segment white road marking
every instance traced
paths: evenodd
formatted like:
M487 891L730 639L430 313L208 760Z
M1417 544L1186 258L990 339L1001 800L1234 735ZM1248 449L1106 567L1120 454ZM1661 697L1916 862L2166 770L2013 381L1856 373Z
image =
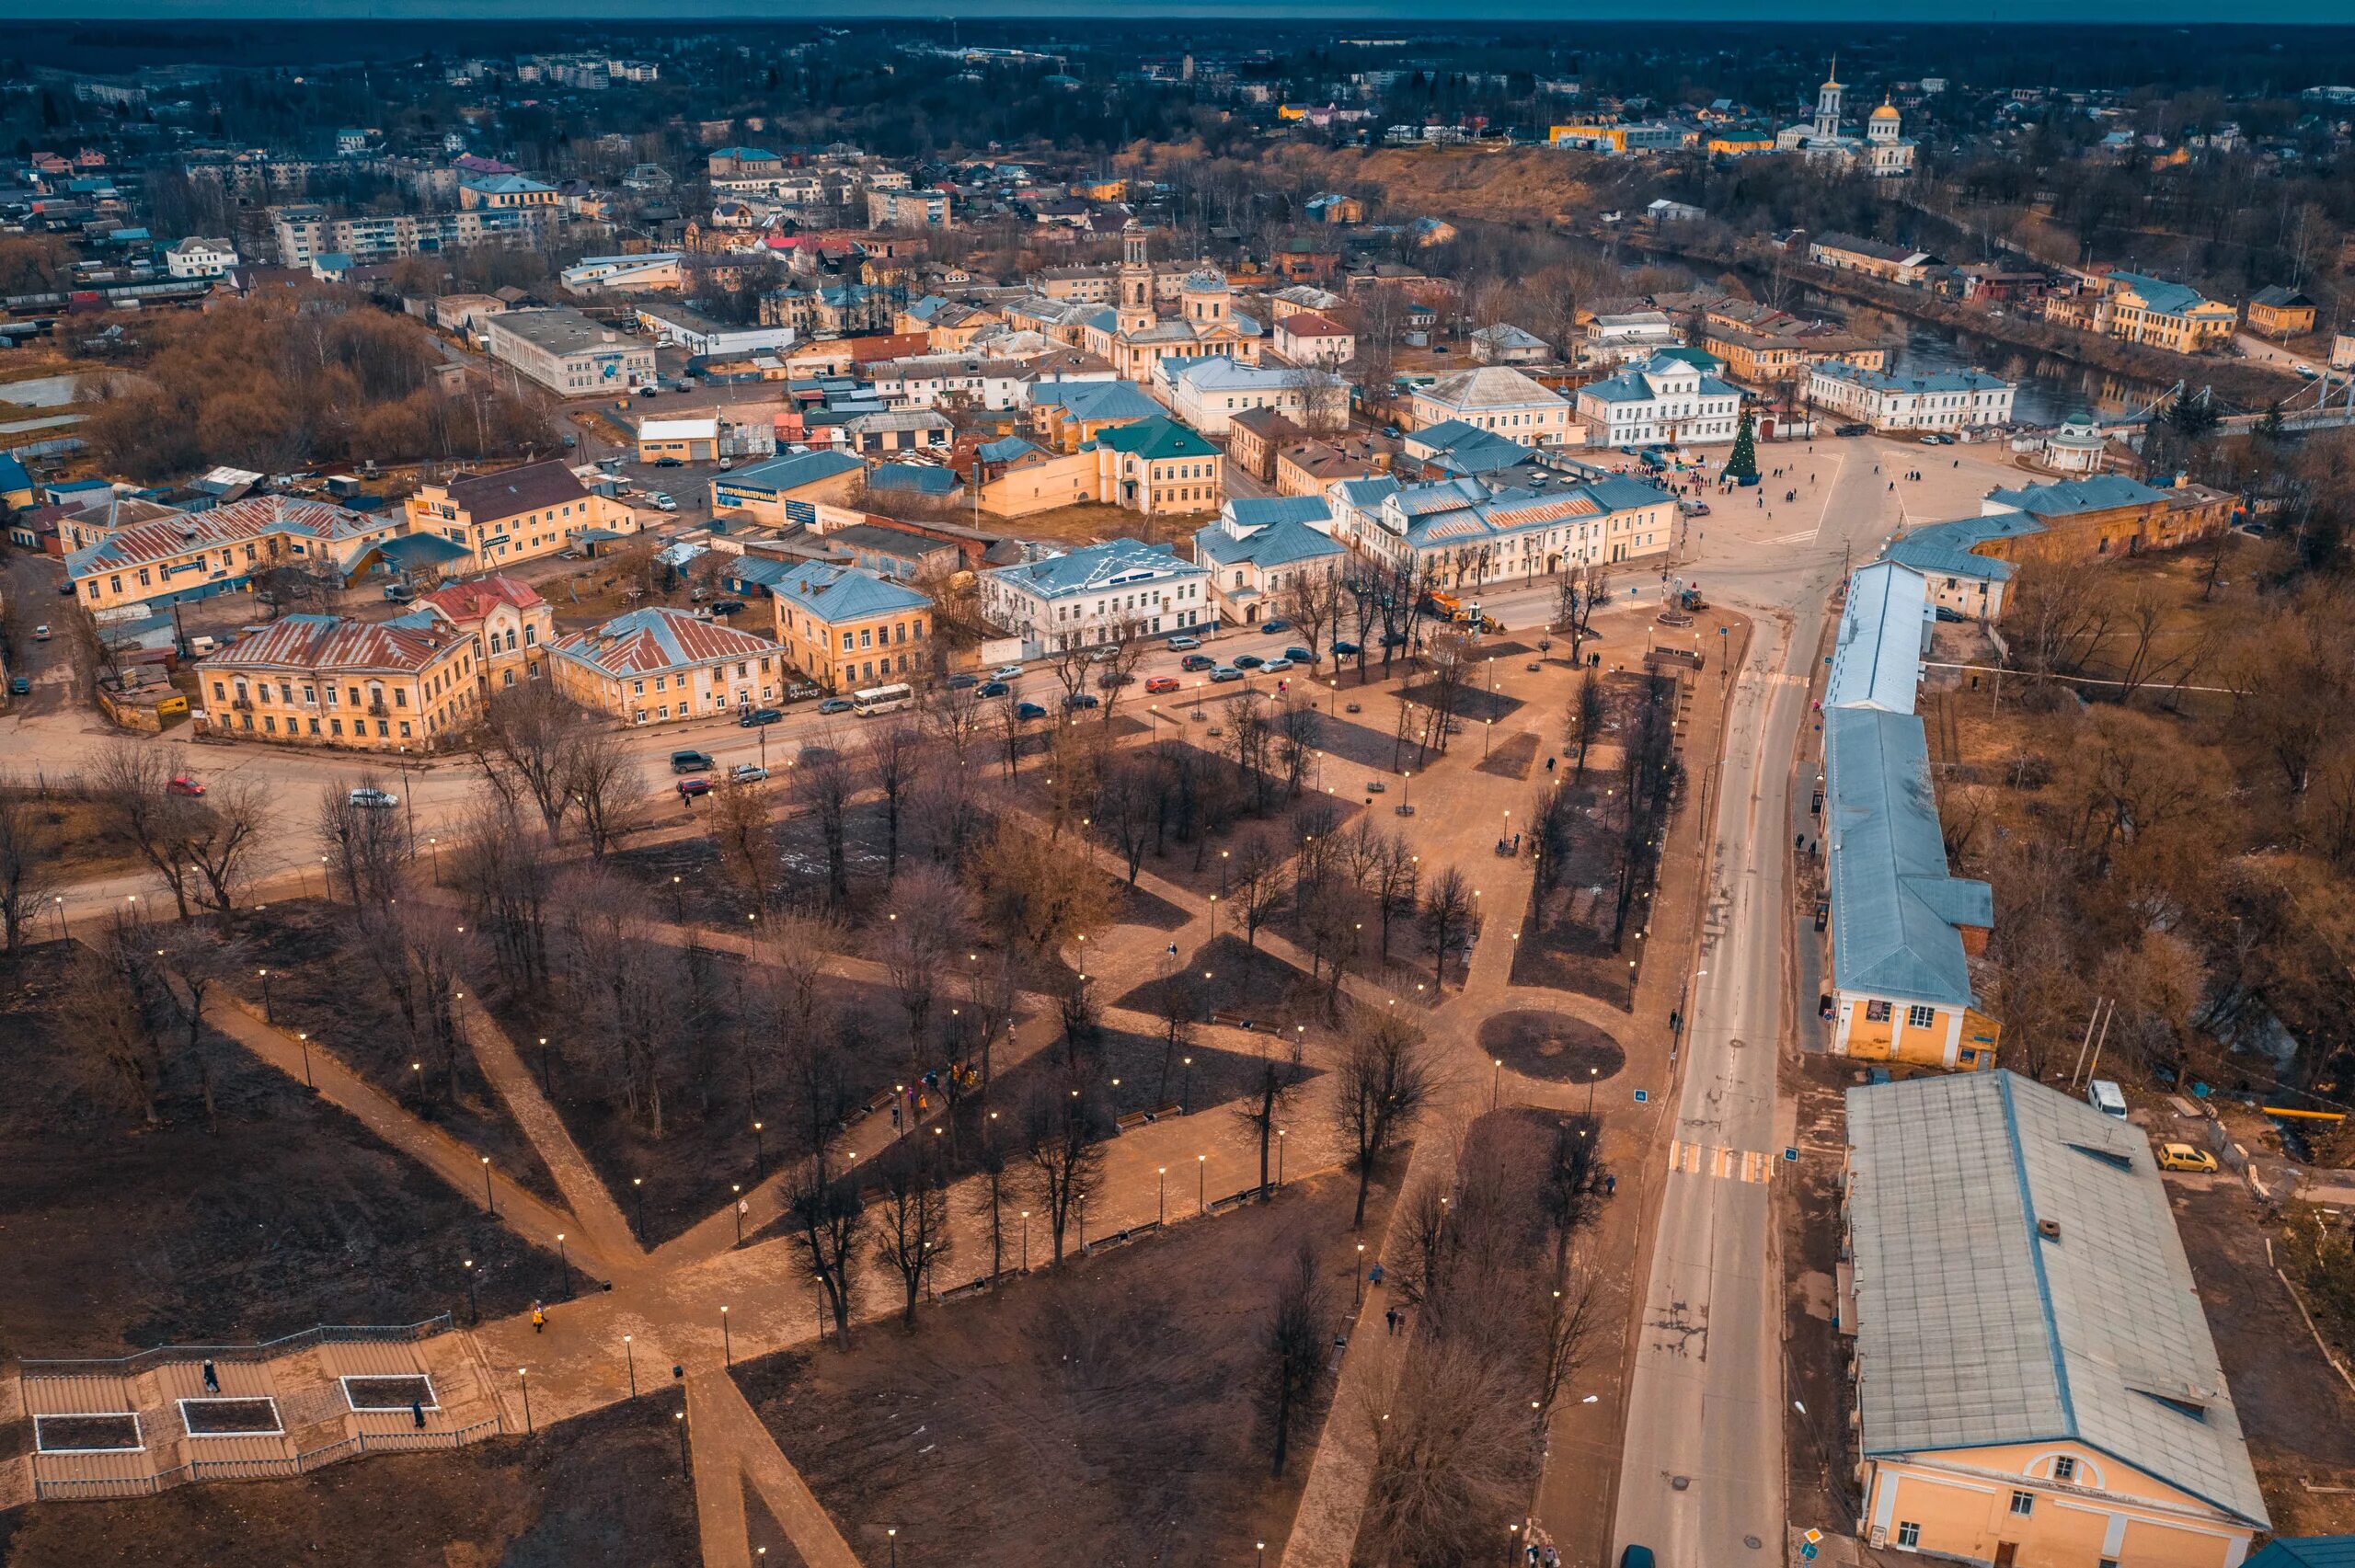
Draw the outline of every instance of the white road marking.
M1765 1184L1772 1180L1775 1157L1770 1153L1671 1140L1670 1170L1690 1174L1706 1174L1715 1179L1736 1180L1752 1184Z

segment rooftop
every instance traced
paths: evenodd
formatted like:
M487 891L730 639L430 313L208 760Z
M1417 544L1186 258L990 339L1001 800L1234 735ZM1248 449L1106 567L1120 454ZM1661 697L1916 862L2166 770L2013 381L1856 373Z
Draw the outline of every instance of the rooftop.
M1469 411L1563 405L1566 399L1522 372L1508 367L1491 366L1455 373L1420 390L1416 395L1442 406Z
M810 561L791 567L771 583L772 594L820 620L830 623L859 619L924 608L931 601L921 592L863 567Z
M2144 1136L2072 1096L1999 1070L1850 1089L1845 1095L1853 1173L1848 1212L1855 1259L1861 1452L1869 1457L2067 1440L2084 1443L2259 1529L2269 1519L2166 1194Z
M2037 517L2064 516L2163 501L2166 493L2121 475L2096 475L2085 478L1990 491L1983 505L1988 509L2015 510Z
M1178 557L1166 545L1149 544L1132 538L1120 538L1037 561L997 569L987 574L1051 598L1099 590L1173 576L1198 576L1204 568Z
M1219 450L1200 434L1165 415L1103 430L1092 443L1146 460L1218 457Z
M421 670L452 649L456 640L454 633L425 629L414 624L374 624L329 615L300 613L284 615L201 661L202 670L294 670L354 674L408 674Z
M645 347L578 311L562 306L503 312L489 319L488 327L494 333L509 333L551 354L566 356L604 347L618 352L632 349L648 352Z
M99 541L74 552L66 558L69 576L76 578L138 566L277 534L289 534L329 544L350 542L398 529L398 516L367 515L321 502L270 494L249 498L197 512L178 512L127 498L115 504L118 517L138 513L142 520L114 529Z
M478 524L487 524L552 506L587 499L588 493L564 460L552 458L493 473L455 476L445 486L449 501Z
M550 645L552 653L585 665L607 677L630 678L718 660L774 654L775 646L767 639L712 622L699 620L686 612L664 607L654 607L626 612L592 630L569 635Z
M783 456L734 472L719 482L737 492L765 492L773 495L787 493L864 467L858 458L838 451L815 451Z

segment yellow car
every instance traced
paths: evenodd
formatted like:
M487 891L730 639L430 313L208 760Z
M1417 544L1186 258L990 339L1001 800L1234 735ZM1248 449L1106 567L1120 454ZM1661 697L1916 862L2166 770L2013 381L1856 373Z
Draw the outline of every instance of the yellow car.
M2211 1153L2186 1143L2171 1142L2161 1145L2157 1152L2157 1161L2161 1170L2197 1173L2214 1173L2218 1168L2218 1162Z

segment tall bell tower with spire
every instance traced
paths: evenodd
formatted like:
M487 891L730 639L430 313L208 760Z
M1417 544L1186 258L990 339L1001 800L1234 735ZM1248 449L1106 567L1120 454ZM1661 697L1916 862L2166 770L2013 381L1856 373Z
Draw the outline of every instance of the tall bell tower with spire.
M1832 58L1831 73L1820 86L1815 116L1813 134L1817 140L1828 142L1839 137L1844 91L1844 86L1836 77L1836 55Z
M1154 279L1149 260L1145 230L1132 221L1123 230L1123 257L1118 278L1117 326L1120 332L1135 332L1149 328L1155 324Z

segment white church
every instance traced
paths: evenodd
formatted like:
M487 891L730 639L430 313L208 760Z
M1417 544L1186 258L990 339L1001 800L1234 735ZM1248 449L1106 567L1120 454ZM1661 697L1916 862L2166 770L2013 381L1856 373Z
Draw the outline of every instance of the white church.
M1840 123L1845 86L1836 79L1836 60L1832 75L1820 86L1814 120L1786 126L1776 135L1777 151L1800 153L1810 162L1832 163L1844 169L1859 169L1876 178L1903 177L1913 173L1917 143L1901 135L1901 113L1888 101L1871 112L1863 139L1844 133Z

